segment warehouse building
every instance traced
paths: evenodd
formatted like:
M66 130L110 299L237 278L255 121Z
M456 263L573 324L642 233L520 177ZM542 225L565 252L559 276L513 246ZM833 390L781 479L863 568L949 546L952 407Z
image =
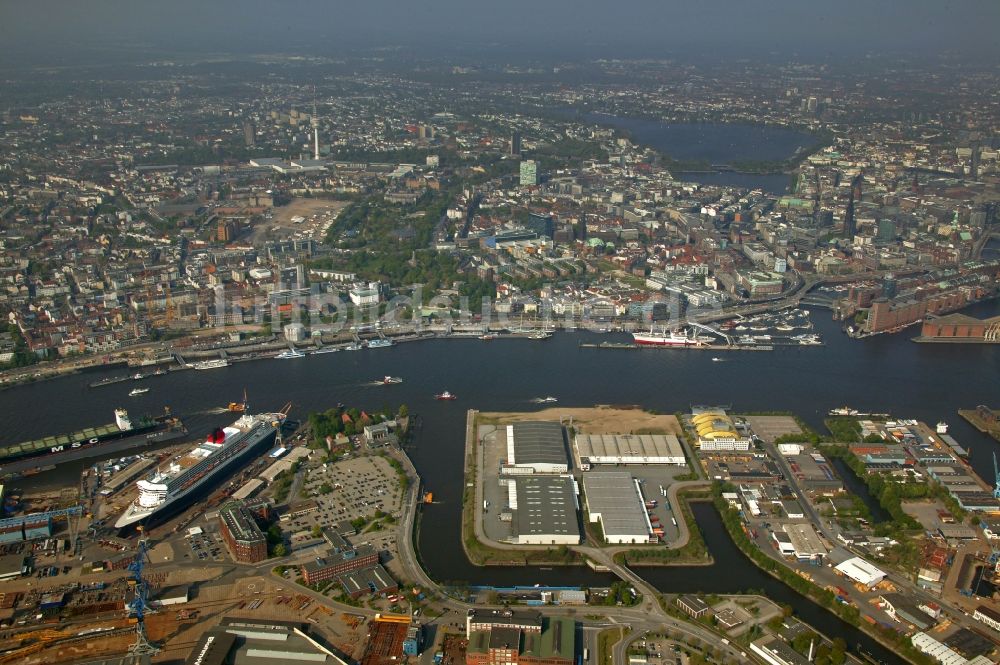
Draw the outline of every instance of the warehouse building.
M662 464L684 466L686 462L683 446L674 434L579 434L575 437L574 446L578 466L585 471L596 465L639 464Z
M816 532L810 524L785 524L783 530L788 537L791 548L791 553L800 560L807 561L814 561L822 559L827 553L826 548Z
M584 475L583 483L589 522L600 522L606 542L613 544L650 543L652 528L638 485L628 472L591 472Z
M224 617L219 625L204 633L185 662L189 665L264 665L293 662L304 662L333 665L346 665L345 661L323 646L309 635L309 624L289 621L244 619Z
M340 576L339 581L343 589L351 598L356 600L366 595L374 595L378 596L397 593L398 585L382 565L378 564L372 567L350 572Z
M860 557L853 557L836 566L835 570L856 582L869 589L881 582L885 577L885 573Z
M506 435L507 459L504 467L504 474L552 473L556 474L569 472L562 424L557 422L541 421L527 421L506 425Z
M565 545L581 543L577 512L579 508L575 480L568 476L531 476L516 476L508 481L508 503L515 516L513 523L513 537L518 544L535 545Z

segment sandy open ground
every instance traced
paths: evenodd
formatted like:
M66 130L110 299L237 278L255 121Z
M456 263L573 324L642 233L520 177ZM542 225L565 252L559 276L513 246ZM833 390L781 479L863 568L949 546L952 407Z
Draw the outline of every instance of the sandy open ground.
M297 234L319 241L323 240L326 228L350 202L319 198L302 198L293 199L288 205L273 208L273 218L255 225L252 236L253 240L285 238ZM305 220L298 224L291 222L294 217L301 217Z
M529 412L480 412L479 422L494 422L502 424L528 420L539 420L562 421L568 425L572 422L572 426L578 431L589 433L671 433L680 435L682 431L680 423L674 415L650 413L639 409L631 409L600 406L581 408L571 407L555 407Z

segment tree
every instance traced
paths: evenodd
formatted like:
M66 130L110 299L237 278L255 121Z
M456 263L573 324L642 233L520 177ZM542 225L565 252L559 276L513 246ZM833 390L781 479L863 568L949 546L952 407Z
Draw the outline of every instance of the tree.
M287 548L283 543L279 543L273 547L273 554L277 557L284 557L287 553Z
M402 418L408 417L409 410L407 404L402 404L399 408L398 412L398 416Z
M318 538L322 537L322 528L318 523L312 527L311 534L314 538Z

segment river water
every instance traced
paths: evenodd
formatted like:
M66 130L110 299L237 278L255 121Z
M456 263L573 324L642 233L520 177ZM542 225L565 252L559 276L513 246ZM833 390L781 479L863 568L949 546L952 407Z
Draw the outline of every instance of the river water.
M662 412L685 411L691 404L732 404L737 411L792 410L819 430L828 409L847 404L864 411L884 412L933 423L945 418L957 440L973 452L972 463L985 478L992 478L992 452L1000 446L961 420L955 410L983 403L999 404L1000 348L994 346L917 344L909 341L919 330L850 341L825 310L814 310L812 317L827 346L787 348L769 352L733 352L713 363L710 352L678 349L629 351L579 348L581 341L628 341L626 334L558 333L547 341L454 339L399 344L390 348L338 353L290 360L261 360L210 371L183 371L145 381L151 392L136 398L126 397L131 383L88 389L101 374L78 375L0 391L0 408L6 416L0 442L14 442L111 421L113 408L125 405L135 414L160 411L165 404L183 416L194 437L231 420L231 414L217 412L229 401L241 399L245 387L253 410L276 410L291 400L294 418L341 403L369 409L406 404L424 423L410 454L426 486L438 501L423 512L418 546L427 571L438 581L458 580L479 584L583 584L607 581L585 569L541 571L530 568L480 569L468 563L461 546L460 531L465 416L466 408L503 411L539 409L530 400L536 396L556 395L560 406L589 406L595 404L636 404ZM703 506L695 511L718 565L642 572L663 591L731 591L763 587L773 599L791 604L802 617L853 644L860 638L822 609L798 597L748 563L727 538L713 509ZM72 482L83 464L70 465L18 482L30 486ZM1000 315L1000 305L994 302L973 307L967 312L980 317ZM371 386L370 382L387 374L405 378L400 386ZM433 395L447 389L459 397L453 402L434 401Z

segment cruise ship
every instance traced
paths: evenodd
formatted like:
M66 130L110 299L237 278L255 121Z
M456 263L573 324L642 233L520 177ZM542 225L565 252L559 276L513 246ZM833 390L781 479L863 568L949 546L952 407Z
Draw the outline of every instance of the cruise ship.
M212 483L213 478L224 477L226 470L237 467L258 452L270 446L285 416L280 413L251 414L246 413L233 424L224 428L216 428L207 439L186 453L164 461L146 477L137 482L138 496L114 524L116 528L124 528L155 516L164 517L186 507L201 494L198 490L217 487L218 482Z
M691 337L679 331L665 331L657 333L651 331L647 333L633 333L633 337L635 342L640 345L693 347L704 346L708 343L695 337Z

